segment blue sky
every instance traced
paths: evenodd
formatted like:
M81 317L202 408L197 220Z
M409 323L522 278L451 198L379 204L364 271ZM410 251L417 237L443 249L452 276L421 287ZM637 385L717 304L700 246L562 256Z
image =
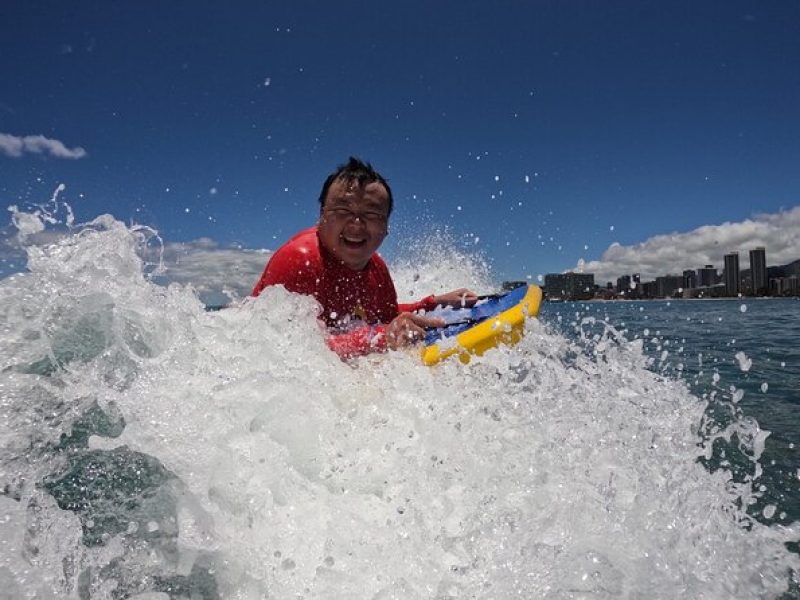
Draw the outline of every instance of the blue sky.
M155 226L168 242L189 244L207 237L220 247L275 248L290 235L315 220L320 183L333 168L352 154L370 160L392 183L397 206L384 252L390 260L408 240L446 226L458 244L484 253L500 277L515 278L574 268L582 258L603 276L648 262L613 263L620 246L634 253L666 235L673 245L713 230L707 250L647 263L650 270L696 268L729 250L764 243L746 224L773 223L784 243L768 250L768 263L800 257L795 210L800 201L800 2L781 2L483 2L463 1L382 3L368 2L48 2L7 0L0 9L0 198L5 205L46 202L59 182L79 221L104 213ZM736 242L720 234L728 224L740 228Z

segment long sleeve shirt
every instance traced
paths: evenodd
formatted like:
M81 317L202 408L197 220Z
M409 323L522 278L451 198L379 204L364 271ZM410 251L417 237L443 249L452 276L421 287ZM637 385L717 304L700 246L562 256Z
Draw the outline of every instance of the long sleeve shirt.
M310 227L295 235L270 258L261 277L251 293L256 296L268 285L282 285L289 291L313 296L322 307L321 318L332 331L328 339L329 347L344 358L386 349L385 326L401 313L435 308L434 295L410 304L398 304L396 291L386 264L377 253L372 256L364 269L355 271L345 266L320 245L316 227Z

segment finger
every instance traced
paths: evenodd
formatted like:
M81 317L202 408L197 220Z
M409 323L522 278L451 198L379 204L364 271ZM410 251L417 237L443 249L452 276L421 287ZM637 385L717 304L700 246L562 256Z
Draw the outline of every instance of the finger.
M424 339L425 335L425 331L419 327L415 325L409 320L404 320L396 324L392 331L387 332L387 341L391 349L396 349L414 344Z
M409 323L409 327L414 327L421 330L429 328L443 327L446 323L444 319L440 317L432 317L414 314L409 314L408 317Z
M421 335L417 331L413 330L408 330L404 332L403 338L403 345L407 345L415 343L421 339Z
M466 290L465 294L462 297L462 303L467 306L472 306L477 302L478 298L477 294L470 290Z
M426 334L424 329L414 324L409 324L407 332L409 339L416 341L424 338Z
M408 323L406 328L403 333L402 340L399 345L404 346L414 344L424 339L426 334L424 330L411 323Z

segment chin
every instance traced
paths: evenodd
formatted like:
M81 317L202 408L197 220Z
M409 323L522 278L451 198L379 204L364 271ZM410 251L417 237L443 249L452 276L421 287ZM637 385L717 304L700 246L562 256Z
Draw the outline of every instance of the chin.
M342 258L342 263L347 267L353 270L362 270L366 266L369 261L369 258L362 259Z
M354 249L345 247L341 247L337 253L338 258L348 267L359 270L367 264L374 253L374 250L360 249L354 251Z

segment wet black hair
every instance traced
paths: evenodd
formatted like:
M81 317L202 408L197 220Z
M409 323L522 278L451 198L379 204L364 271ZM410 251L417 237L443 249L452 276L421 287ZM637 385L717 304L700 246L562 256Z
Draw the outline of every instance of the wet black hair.
M360 188L368 184L378 182L386 189L388 197L388 210L387 217L391 214L393 207L393 197L391 189L386 179L377 172L369 162L365 162L355 157L351 156L347 162L338 166L335 171L328 176L323 185L319 198L320 208L324 207L324 203L331 185L336 181L342 181L346 183L356 182Z

